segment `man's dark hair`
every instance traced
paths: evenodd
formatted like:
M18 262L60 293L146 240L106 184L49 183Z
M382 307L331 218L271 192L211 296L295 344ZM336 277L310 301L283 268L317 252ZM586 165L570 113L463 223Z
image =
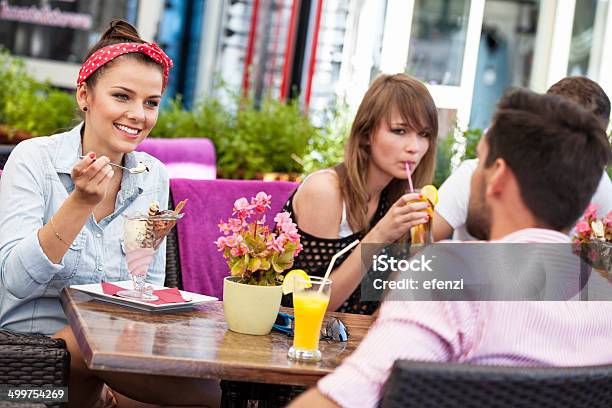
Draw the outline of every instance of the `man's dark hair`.
M586 77L576 76L563 78L548 89L547 94L559 95L571 99L603 120L606 129L609 122L611 107L610 101L604 90L595 82Z
M592 113L566 98L555 95L540 95L525 89L517 89L507 92L500 100L491 127L485 135L489 150L484 167L492 165L497 158L502 158L514 173L520 186L522 199L533 214L544 226L557 230L569 229L580 216L595 192L605 166L612 160L612 152L604 129Z

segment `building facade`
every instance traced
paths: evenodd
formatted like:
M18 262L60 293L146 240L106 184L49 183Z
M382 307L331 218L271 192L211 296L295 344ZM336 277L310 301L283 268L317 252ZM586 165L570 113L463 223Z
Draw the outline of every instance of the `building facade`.
M176 62L168 90L171 96L181 94L188 108L199 99L226 90L251 95L257 101L265 97L284 99L297 96L304 108L315 114L342 100L355 110L372 79L380 73L407 72L426 83L439 109L443 137L454 129L486 127L496 101L507 86L525 86L541 92L566 75L586 75L599 83L612 96L612 78L605 72L612 72L612 48L603 45L612 42L612 8L609 0L160 0L0 0L0 43L15 54L25 57L29 68L36 77L64 88L72 88L85 52L99 36L110 18L123 18L135 24L145 39L157 41Z

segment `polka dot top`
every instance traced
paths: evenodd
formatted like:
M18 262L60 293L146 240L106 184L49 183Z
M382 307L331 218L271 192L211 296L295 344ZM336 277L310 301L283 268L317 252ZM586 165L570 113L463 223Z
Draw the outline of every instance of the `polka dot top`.
M362 239L365 235L365 231L359 231L343 238L331 239L316 237L305 232L298 227L298 231L301 236L302 251L295 260L292 269L302 269L312 276L324 276L329 263L334 254L335 254L357 239ZM339 312L361 314L372 314L378 307L380 302L369 301L367 302L360 300L361 295L360 286L358 286L348 299L336 310ZM372 227L385 215L390 206L388 202L388 187L381 192L381 196L375 213L369 225ZM295 191L294 191L284 206L282 211L286 211L292 214L293 221L298 223L292 204ZM336 259L335 268L341 265L353 250ZM283 306L292 307L292 295L283 296Z

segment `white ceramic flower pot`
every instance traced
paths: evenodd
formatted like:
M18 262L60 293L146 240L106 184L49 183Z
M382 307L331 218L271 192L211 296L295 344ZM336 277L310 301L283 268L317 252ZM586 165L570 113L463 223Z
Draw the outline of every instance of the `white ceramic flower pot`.
M280 307L282 295L282 290L281 286L265 286L249 285L236 282L237 277L228 276L224 278L223 300L224 312L227 323L230 330L244 334L259 335L265 335L270 332L278 314Z

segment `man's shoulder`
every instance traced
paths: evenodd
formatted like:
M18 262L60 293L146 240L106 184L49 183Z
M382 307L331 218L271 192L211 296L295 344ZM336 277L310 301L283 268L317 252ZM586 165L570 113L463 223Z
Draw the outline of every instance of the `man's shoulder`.
M543 228L527 228L512 232L497 240L491 242L514 243L570 243L571 241L569 236L559 231Z
M452 193L452 194L465 192L465 186L470 184L471 176L478 164L477 159L468 159L470 160L463 161L451 175L444 181L440 187L440 194L445 194Z

